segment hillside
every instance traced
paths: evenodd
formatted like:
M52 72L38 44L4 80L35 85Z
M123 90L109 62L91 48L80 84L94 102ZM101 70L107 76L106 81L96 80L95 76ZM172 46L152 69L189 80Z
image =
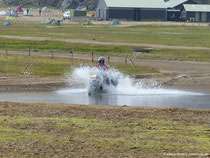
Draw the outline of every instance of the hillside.
M3 3L3 5L8 6L13 6L22 5L24 7L32 6L33 7L41 7L48 6L46 7L64 8L75 8L79 6L87 7L87 8L91 10L95 10L98 2L100 0L0 0L0 4ZM210 0L193 0L197 3L204 4L210 4ZM169 0L164 0L165 2ZM170 0L171 1L173 0Z
M0 0L0 2L3 1L3 4L6 6L13 6L22 5L24 7L29 6L38 7L42 7L47 6L47 7L64 8L75 8L79 6L83 6L88 8L91 9L95 9L97 5L98 1L99 0Z

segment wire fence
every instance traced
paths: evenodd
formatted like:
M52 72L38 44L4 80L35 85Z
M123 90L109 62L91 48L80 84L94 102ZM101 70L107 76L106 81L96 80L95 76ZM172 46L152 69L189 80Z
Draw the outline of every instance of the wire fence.
M97 59L100 55L97 54L92 51L91 53L83 55L79 54L78 54L73 50L66 51L50 48L52 49L45 50L41 52L37 49L35 49L30 46L29 45L27 49L20 49L17 51L7 49L9 48L9 43L7 42L0 42L0 47L2 51L1 53L5 53L7 55L17 54L22 55L27 55L30 57L34 55L37 56L43 56L48 57L52 59L59 58L69 58L72 62L75 60L80 59L89 60L93 63L97 61ZM124 59L123 58L119 58L123 60L124 61L120 61L120 63L129 64L129 61L135 70L136 68L136 66L133 60L126 55ZM109 64L113 61L114 63L114 60L111 59L114 57L110 56L106 56L108 64ZM84 65L84 60L83 63Z

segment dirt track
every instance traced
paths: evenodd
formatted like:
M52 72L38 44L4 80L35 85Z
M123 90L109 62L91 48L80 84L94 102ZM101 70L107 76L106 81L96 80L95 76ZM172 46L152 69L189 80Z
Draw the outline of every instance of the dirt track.
M183 46L172 46L159 44L143 43L138 43L120 42L103 42L91 40L79 39L58 39L47 37L32 37L20 36L16 36L0 35L0 38L14 39L25 40L42 41L47 41L45 40L54 41L64 42L75 43L89 44L100 45L106 45L123 46L131 46L146 47L158 49L173 49L196 50L210 50L210 48L206 47L201 47Z

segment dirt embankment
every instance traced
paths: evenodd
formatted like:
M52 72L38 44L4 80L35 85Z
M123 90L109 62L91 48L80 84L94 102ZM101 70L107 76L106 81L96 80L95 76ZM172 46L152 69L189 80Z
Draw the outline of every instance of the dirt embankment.
M60 76L42 77L31 75L27 75L27 74L25 75L0 75L0 91L53 91L57 89L62 88L69 86L70 86L70 83L68 83L68 77L64 76Z
M185 123L189 122L194 123L201 123L205 124L209 123L210 114L210 110L198 110L190 109L168 108L160 108L138 107L131 107L123 106L125 107L113 106L95 106L75 105L65 104L31 103L18 103L2 102L0 105L0 113L3 114L7 113L8 116L12 116L18 113L22 113L36 117L45 117L68 116L73 116L95 118L100 118L114 120L123 120L127 122L134 120L138 120L140 118L152 118L170 120L174 120L179 121Z

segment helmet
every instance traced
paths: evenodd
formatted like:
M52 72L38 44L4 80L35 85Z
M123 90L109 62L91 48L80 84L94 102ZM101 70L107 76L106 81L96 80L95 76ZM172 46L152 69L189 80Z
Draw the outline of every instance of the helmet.
M104 65L104 62L105 60L103 56L102 56L98 58L99 65Z
M102 56L98 58L99 63L100 61L104 61L105 60L103 56Z

